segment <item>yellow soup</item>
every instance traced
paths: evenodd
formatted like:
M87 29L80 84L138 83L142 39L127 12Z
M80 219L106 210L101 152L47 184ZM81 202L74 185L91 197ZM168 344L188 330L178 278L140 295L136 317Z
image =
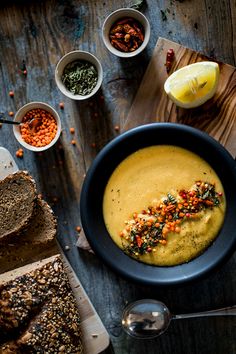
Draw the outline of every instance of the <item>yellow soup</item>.
M161 145L140 149L123 160L114 171L107 184L104 195L103 206L103 213L106 226L109 233L113 240L120 248L125 250L128 242L122 235L122 230L126 230L134 214L143 215L145 210L149 210L151 206L160 205L167 195L171 195L177 198L181 190L190 191L198 180L214 185L215 191L221 195L219 205L207 207L186 220L186 213L179 227L170 228L165 240L160 242L149 252L138 253L130 255L145 263L161 266L170 266L187 262L200 254L210 245L217 235L223 223L226 205L221 182L216 174L209 164L197 155L187 150L175 146ZM177 209L178 213L182 210Z

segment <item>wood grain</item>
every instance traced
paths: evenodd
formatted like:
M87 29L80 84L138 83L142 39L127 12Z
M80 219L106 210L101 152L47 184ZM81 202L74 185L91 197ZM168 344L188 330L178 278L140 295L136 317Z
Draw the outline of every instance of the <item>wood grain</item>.
M164 0L148 0L144 12L151 24L151 38L145 51L138 56L129 60L122 60L109 53L103 45L101 33L102 23L107 15L118 8L130 6L133 0L105 0L101 1L89 0L1 0L0 5L0 112L15 111L29 101L40 100L52 105L61 116L63 131L59 144L41 155L24 150L24 158L17 161L19 168L28 170L35 178L40 191L52 207L58 218L59 229L58 239L63 249L69 245L66 255L84 287L110 335L113 348L108 348L107 353L126 354L183 354L236 354L236 332L235 319L229 318L187 320L172 323L164 336L152 341L137 341L128 337L122 332L120 320L123 307L128 302L144 298L157 298L167 303L173 312L180 313L234 305L235 300L236 286L235 272L236 260L235 254L225 267L209 278L183 288L171 289L155 289L132 284L114 274L95 256L79 250L75 246L78 236L75 227L80 224L79 198L83 177L97 153L106 143L119 134L114 129L115 124L123 127L132 103L135 97L154 50L158 37L166 38L221 61L236 66L236 0L217 1L213 0ZM93 99L78 104L62 96L56 86L54 79L54 70L57 62L64 53L75 49L88 50L100 59L104 70L104 76L101 90ZM9 149L13 156L19 146L12 133L12 129L5 125L0 130L0 145ZM27 79L18 72L24 59L29 73ZM76 147L70 144L72 137L69 131L69 127L74 127L76 131L73 137L77 143ZM12 88L16 92L13 100L7 95ZM65 102L65 108L62 112L58 106L60 101Z
M211 60L202 54L160 37L154 50L151 60L125 122L123 127L123 131L139 125L154 122L169 122L186 124L204 131L208 133L222 144L235 158L236 154L236 113L235 109L236 103L236 68L218 61L220 69L220 77L217 91L213 98L196 109L185 109L179 108L169 99L164 90L164 83L168 76L165 65L167 49L174 48L175 57L170 74L182 67L192 63L208 60Z

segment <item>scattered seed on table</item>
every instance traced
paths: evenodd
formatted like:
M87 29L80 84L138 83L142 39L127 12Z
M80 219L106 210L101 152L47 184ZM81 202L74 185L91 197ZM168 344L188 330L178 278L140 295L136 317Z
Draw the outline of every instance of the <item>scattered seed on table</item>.
M60 102L59 105L60 108L63 109L64 109L64 102Z
M19 148L16 152L16 157L21 158L23 158L23 153L24 155L23 149Z
M70 248L67 244L65 247L65 250L70 250Z
M14 116L14 112L10 111L9 110L9 114L8 112L9 116L13 117L11 116Z
M94 141L92 144L91 142L91 147L94 148L96 147L96 143Z
M27 73L27 70L23 70L23 73L26 77Z
M14 91L9 91L9 95L10 97L14 97Z
M70 129L70 133L73 134L75 133L75 128L71 127Z
M81 228L82 227L78 226L77 225L76 230L79 234L81 232Z
M58 202L58 198L57 197L53 197L53 199L52 199L54 203L57 203Z
M75 140L71 140L71 144L74 145L76 145L76 141Z
M115 131L119 131L120 130L120 126L119 125L115 125L114 127Z

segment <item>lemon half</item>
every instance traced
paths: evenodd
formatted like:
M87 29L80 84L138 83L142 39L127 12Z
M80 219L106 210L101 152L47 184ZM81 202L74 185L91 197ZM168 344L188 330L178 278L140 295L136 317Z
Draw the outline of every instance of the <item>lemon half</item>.
M213 62L209 62L200 62L188 65L176 71L172 74L169 77L165 82L164 89L167 94L176 105L180 107L187 108L193 108L201 105L211 98L212 98L216 91L218 85L219 77L219 67L217 63Z

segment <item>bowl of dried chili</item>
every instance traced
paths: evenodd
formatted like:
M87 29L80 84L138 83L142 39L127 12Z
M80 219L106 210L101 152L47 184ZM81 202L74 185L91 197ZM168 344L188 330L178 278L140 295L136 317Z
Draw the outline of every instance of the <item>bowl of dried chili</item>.
M130 8L121 8L111 13L105 20L103 25L102 32L103 41L108 50L112 53L119 57L126 58L134 57L143 51L147 45L149 41L150 35L150 25L148 19L140 12L134 9Z
M13 126L13 132L15 137L22 146L27 149L33 151L38 152L43 151L48 149L55 144L59 137L61 132L61 121L59 116L55 109L49 105L45 103L41 102L30 102L19 109L15 114L14 121L21 123Z
M75 50L64 55L59 61L56 67L55 72L55 80L58 87L61 92L66 96L72 99L77 100L84 100L92 97L99 89L102 83L103 77L103 72L101 64L97 57L92 54L88 52L79 50Z

